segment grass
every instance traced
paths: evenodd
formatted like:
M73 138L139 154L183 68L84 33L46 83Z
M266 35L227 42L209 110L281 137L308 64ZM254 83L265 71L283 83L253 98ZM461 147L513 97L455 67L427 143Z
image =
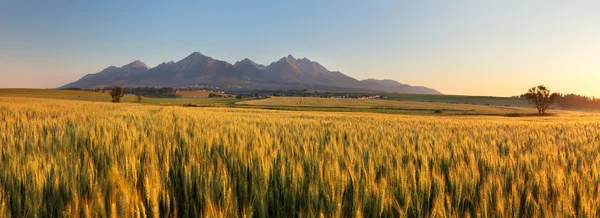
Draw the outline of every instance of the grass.
M65 90L43 89L0 89L0 97L9 97L32 98L59 99L68 100L96 101L99 102L110 102L111 98L109 93L104 93L85 91ZM136 100L135 96L131 95L127 95L121 100L124 102L135 102Z
M585 113L574 113L543 117L429 116L301 111L282 111L215 107L193 108L153 105L0 97L0 217L47 217L70 216L99 217L117 216L188 217L317 217L435 217L600 217L600 115Z
M361 112L395 113L404 114L432 114L439 110L440 114L449 115L515 115L536 113L535 109L529 108L483 105L461 104L455 104L439 102L427 102L407 101L389 100L367 99L352 99L322 98L281 97L275 97L266 99L237 102L237 105L248 106L254 108L290 110L307 110L328 111Z
M513 98L503 97L481 96L471 96L449 95L430 95L408 94L398 94L384 93L386 94L381 94L386 96L388 100L414 101L425 102L442 102L447 103L470 104L482 105L503 106L508 105L514 107L532 107L526 99Z
M0 97L10 97L33 98L58 99L69 100L94 101L95 102L110 102L111 100L109 93L105 93L85 91L64 90L42 89L0 89ZM151 98L145 97L141 102L145 104L191 104L224 104L233 102L237 99L227 98ZM134 95L126 95L122 98L122 102L127 103L132 103L137 102L137 97Z
M190 104L223 104L232 103L237 101L237 99L231 98L144 98L142 102L146 104L163 104L167 105L171 104L175 105Z
M534 109L510 106L477 105L458 103L450 103L438 102L432 99L444 100L459 98L455 95L444 98L434 95L412 95L390 94L392 96L409 96L408 101L380 100L338 99L281 97L258 100L246 99L242 101L232 98L144 98L142 104L175 105L213 106L224 107L234 107L279 110L310 111L351 112L367 112L397 114L432 114L437 110L442 111L437 115L488 115L521 116L534 113ZM110 102L111 97L106 93L83 91L40 89L0 89L0 96L8 97L40 98L105 102ZM136 96L127 94L121 101L125 103L133 103L137 101ZM423 100L427 98L427 102L416 100ZM464 96L469 99L475 98Z

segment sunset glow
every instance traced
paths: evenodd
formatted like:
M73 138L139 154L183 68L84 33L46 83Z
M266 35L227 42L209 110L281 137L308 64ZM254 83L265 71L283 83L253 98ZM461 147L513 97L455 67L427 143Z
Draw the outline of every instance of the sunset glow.
M0 87L25 87L54 88L76 80L89 73L98 72L111 65L120 66L139 59L153 67L165 61L178 60L194 50L231 63L248 58L265 65L288 54L317 60L329 69L339 71L359 79L393 79L405 84L420 85L435 88L446 94L489 95L508 96L520 94L533 84L545 84L555 91L600 97L600 25L600 4L596 1L579 1L575 3L560 1L527 2L519 1L503 1L495 3L472 1L409 3L397 1L344 1L266 2L250 3L246 2L177 4L145 3L92 4L82 3L26 3L14 1L0 3L0 83Z

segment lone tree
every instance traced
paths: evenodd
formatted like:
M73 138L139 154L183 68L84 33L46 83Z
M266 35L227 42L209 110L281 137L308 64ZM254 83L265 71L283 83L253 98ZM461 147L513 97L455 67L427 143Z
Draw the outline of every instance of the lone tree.
M546 86L542 85L538 85L540 86L530 88L526 94L525 93L525 97L528 99L529 103L535 104L539 114L544 114L551 104L553 104L556 98L557 93L551 94L550 95L550 91Z
M142 93L141 92L137 92L136 96L137 98L137 103L141 103L141 102L143 98Z
M116 86L112 89L110 96L111 95L113 104L114 103L120 103L120 99L124 96L124 92L123 88Z

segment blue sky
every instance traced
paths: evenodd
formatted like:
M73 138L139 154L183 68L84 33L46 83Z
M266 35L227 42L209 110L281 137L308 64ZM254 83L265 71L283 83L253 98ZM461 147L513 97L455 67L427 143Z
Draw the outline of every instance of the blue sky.
M140 1L107 1L92 3L77 1L38 2L32 1L0 1L0 87L56 87L78 79L85 74L97 72L111 65L121 66L139 58L151 67L163 62L181 59L195 51L232 63L247 57L262 64L267 64L289 54L318 61L330 70L337 70L360 79L373 78L390 78L407 84L428 86L449 94L490 95L508 96L520 94L532 85L545 84L555 91L600 96L600 1L533 1L283 1L196 1L192 2Z

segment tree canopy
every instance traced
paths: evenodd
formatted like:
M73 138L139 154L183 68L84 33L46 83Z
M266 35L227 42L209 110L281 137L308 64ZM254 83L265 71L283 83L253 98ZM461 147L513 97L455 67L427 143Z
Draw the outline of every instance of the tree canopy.
M538 85L540 86L533 87L529 89L525 96L529 101L529 103L535 104L539 114L545 114L546 110L550 107L551 104L553 104L556 98L557 94L551 94L551 92L547 87L543 85Z

